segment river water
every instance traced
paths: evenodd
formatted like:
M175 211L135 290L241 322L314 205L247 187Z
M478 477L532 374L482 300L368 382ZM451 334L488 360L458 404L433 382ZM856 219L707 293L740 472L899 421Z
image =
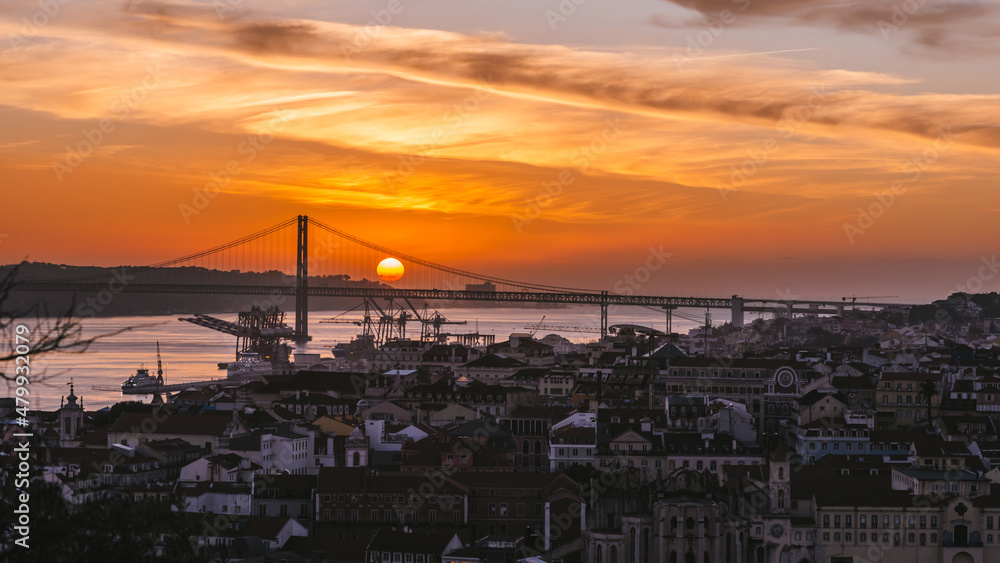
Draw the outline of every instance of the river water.
M31 359L31 409L53 410L59 407L61 397L67 395L69 381L74 381L76 395L83 398L85 410L96 410L123 400L149 400L148 396L134 395L124 396L116 389L143 364L154 374L156 369L156 345L159 341L167 384L225 377L225 371L219 370L217 364L235 358L235 337L189 323L177 321L182 315L172 316L150 316L87 318L81 321L85 337L129 330L98 340L84 353L51 353ZM440 310L450 320L467 321L468 325L445 325L441 331L460 333L479 331L484 334L494 334L499 342L513 332L526 332L525 326L539 322L544 314L544 325L599 328L598 307L577 306L557 309L527 308L451 308ZM349 342L361 329L353 324L326 324L318 321L343 313L339 311L310 311L310 333L313 340L305 345L305 351L330 356L330 348L336 344ZM664 315L647 309L622 307L609 318L609 323L636 323L664 330L666 322ZM562 336L579 343L596 340L597 334L562 332ZM698 323L674 318L672 329L683 334ZM419 323L409 323L407 335L419 336ZM227 320L235 320L236 314L212 315ZM540 337L555 331L541 329L535 336ZM355 312L344 315L350 318L360 316ZM9 388L4 395L10 396L13 389ZM287 322L294 323L293 314Z

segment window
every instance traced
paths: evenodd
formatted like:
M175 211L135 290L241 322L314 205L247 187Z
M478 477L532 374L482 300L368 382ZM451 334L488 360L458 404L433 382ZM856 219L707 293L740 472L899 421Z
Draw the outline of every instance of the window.
M878 528L878 516L873 514L871 517L871 528L874 529Z
M937 520L937 516L933 515L930 518L930 526L932 529L936 529L938 525ZM932 538L936 536L936 534L932 534Z
M834 518L834 528L840 528L841 526L841 516L839 515L835 515Z
M919 536L919 542L921 546L926 545L926 533L920 533Z
M927 526L927 517L923 515L921 515L919 521L919 525L920 529L925 529Z
M844 527L847 528L853 528L852 524L853 524L851 515L845 515L844 520Z
M508 507L507 503L500 503L500 516L506 516Z
M824 532L823 535L823 541L826 542L830 541L830 533L828 532Z
M990 516L989 515L986 519L986 525L987 529L993 529L994 523L994 517Z
M931 533L930 536L930 540L931 544L936 544L937 542L937 534L935 533Z
M867 541L867 535L865 532L861 532L860 534L859 532L859 542L863 542L862 543Z
M863 529L867 528L867 520L866 515L861 514L863 515L859 515L859 528Z
M841 534L838 532L837 532L833 534L835 543L836 542L840 542L841 538Z
M825 528L829 528L830 526L830 516L828 515L823 515L823 527Z

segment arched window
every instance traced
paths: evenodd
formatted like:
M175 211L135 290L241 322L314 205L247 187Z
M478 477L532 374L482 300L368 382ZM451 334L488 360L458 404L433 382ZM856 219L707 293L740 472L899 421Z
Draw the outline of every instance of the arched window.
M782 407L782 413L783 415L787 415L789 412L789 407L787 404L783 404Z
M539 456L542 452L542 446L540 440L536 440L535 443L535 448L534 446L535 451L534 453Z
M617 546L613 545L611 545L609 549L609 563L617 563Z
M358 467L361 465L360 460L360 453L358 452L354 452L353 455L353 465L354 467Z
M685 563L696 563L696 559L694 553L693 553L689 551L686 555L685 558Z
M595 557L595 563L603 563L603 544L597 543L595 550L596 550Z
M784 490L779 490L778 493L777 502L778 508L784 508L785 504L785 495Z
M767 407L767 413L770 414L774 414L775 412L775 408L774 404L768 404Z
M778 477L779 481L783 481L785 477L784 476L784 468L779 466L778 471Z
M685 522L685 527L689 530L693 530L695 526L695 522L693 518L694 517L688 517Z
M526 455L530 453L530 447L529 442L527 439L522 442L522 454Z
M670 555L669 563L677 563L678 559L676 551L672 551Z
M672 534L676 534L677 532L678 521L676 517L672 517L670 521L670 533Z
M630 530L629 540L629 544L631 556L630 559L631 563L637 563L637 549L636 534L636 530L633 526Z

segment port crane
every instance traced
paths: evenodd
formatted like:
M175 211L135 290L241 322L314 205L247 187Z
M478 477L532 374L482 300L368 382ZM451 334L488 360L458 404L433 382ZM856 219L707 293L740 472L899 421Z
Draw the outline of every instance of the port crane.
M188 322L237 337L236 360L240 353L256 353L261 359L275 363L283 363L288 361L292 348L282 340L293 340L296 334L293 328L284 323L284 312L273 306L266 310L254 305L249 312L240 312L235 323L202 314L196 314L192 317L178 319L183 322Z
M468 321L453 321L448 319L438 311L430 309L425 303L422 314L408 299L403 298L408 309L401 305L397 307L393 299L388 300L388 305L384 308L378 305L374 300L366 299L359 305L333 318L321 320L320 323L354 324L363 327L362 334L372 339L377 346L395 338L406 339L406 324L411 321L421 322L421 340L438 339L441 334L441 327L445 325L465 325ZM342 316L361 308L364 307L364 315L360 318L346 318Z

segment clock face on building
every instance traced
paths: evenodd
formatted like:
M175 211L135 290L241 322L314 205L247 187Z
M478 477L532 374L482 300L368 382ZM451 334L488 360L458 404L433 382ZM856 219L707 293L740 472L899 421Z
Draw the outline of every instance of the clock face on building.
M775 538L779 538L783 536L784 532L784 527L779 524L774 524L770 530L771 535Z
M776 375L776 382L781 391L790 391L793 387L795 379L795 375L793 370L787 367L779 369Z
M689 475L685 472L682 472L677 475L675 481L677 488L682 489L689 489L692 483Z

